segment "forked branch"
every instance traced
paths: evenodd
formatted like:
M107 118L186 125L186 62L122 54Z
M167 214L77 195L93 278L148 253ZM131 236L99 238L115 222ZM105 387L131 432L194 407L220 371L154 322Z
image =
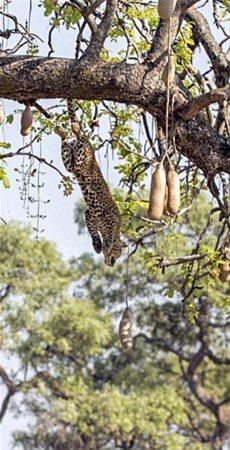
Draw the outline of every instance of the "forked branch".
M82 58L86 59L90 59L97 60L99 57L102 49L110 28L112 21L117 9L118 0L107 0L104 15L100 23L97 27L96 31L92 32L91 38L88 46Z

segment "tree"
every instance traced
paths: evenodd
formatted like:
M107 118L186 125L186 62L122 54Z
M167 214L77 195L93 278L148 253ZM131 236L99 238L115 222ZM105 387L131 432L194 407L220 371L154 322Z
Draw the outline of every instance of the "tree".
M40 99L68 98L91 101L91 107L111 100L116 103L115 113L108 111L108 115L117 118L116 110L121 111L120 102L130 106L130 114L142 115L151 148L153 148L146 121L146 112L156 119L159 133L164 135L165 128L166 89L160 78L166 61L168 30L167 20L158 20L155 4L150 1L129 3L115 0L99 1L89 5L73 0L58 2L51 0L44 0L42 4L45 16L50 18L49 47L48 57L37 56L40 41L37 36L18 22L17 18L3 10L0 14L9 19L13 27L1 32L3 39L7 40L9 47L1 51L0 94L2 98L33 104L46 116L51 117L36 102ZM174 107L170 112L170 131L180 155L185 155L205 174L213 193L217 194L212 178L221 171L230 173L229 146L225 136L227 132L226 103L229 97L229 89L227 85L229 73L229 63L223 49L223 44L216 41L206 19L196 7L197 0L179 0L171 24L173 48L178 58L177 67L178 75L172 90ZM52 56L55 51L53 36L56 27L65 27L70 30L72 26L77 30L75 45L75 59L56 58ZM196 50L202 44L209 61L209 79L193 66ZM222 20L228 9L228 2L215 0L213 13L216 26L225 33ZM19 35L20 41L16 47L10 48L11 38L15 33ZM28 55L14 55L29 41ZM114 57L109 50L111 42L118 46L119 50ZM213 116L209 106L218 102L218 112ZM115 143L120 136L117 129L111 135ZM127 156L127 149L125 145L122 157ZM130 146L134 151L135 143L130 140ZM143 155L141 151L138 160L142 161ZM159 153L155 153L154 159L159 158ZM5 158L14 155L5 153ZM200 115L201 110L207 111ZM206 91L206 85L211 87Z
M196 205L188 216L187 226L182 221L178 233L173 236L166 231L163 244L160 240L152 252L143 248L134 258L130 257L129 278L129 300L133 313L134 351L125 354L120 347L117 335L117 320L124 306L126 271L126 262L120 263L117 271L103 268L88 254L67 264L62 261L48 241L34 242L29 231L18 226L1 226L1 240L3 247L1 259L2 275L2 300L4 304L4 348L8 355L18 359L18 367L10 372L1 367L1 378L8 390L2 405L1 418L5 413L11 398L19 392L23 393L23 399L18 405L18 409L36 417L36 424L28 430L16 433L15 437L19 448L56 450L121 448L192 449L223 449L228 439L228 390L226 369L229 362L224 350L227 337L227 319L225 311L227 296L224 284L216 279L218 275L218 258L212 249L221 227L217 222L206 227L209 211L203 200L199 206L203 208L204 214L201 223L196 223ZM181 278L181 265L169 265L164 274L158 267L157 251L163 246L161 264L186 252L185 241L188 247L199 241L199 250L204 258L189 264L191 277ZM40 258L38 267L24 257L35 249ZM186 257L182 264L182 271L188 272ZM187 296L193 284L192 296ZM71 285L73 290L73 298L70 294ZM187 237L193 235L189 243ZM194 277L199 285L194 285ZM184 317L183 309L188 312Z
M188 207L197 191L208 186L217 203L220 220L229 223L227 175L230 171L228 133L229 129L227 111L229 63L224 52L226 39L219 43L214 36L216 29L225 36L224 21L229 8L228 2L213 1L213 12L215 24L212 31L201 10L196 8L196 0L179 0L171 21L171 38L177 74L168 97L166 87L161 78L167 59L168 31L168 20L159 20L156 4L147 0L143 2L101 1L89 5L73 0L63 1L43 0L40 5L44 14L44 29L50 23L47 46L49 50L47 57L40 56L40 38L29 27L31 12L26 27L10 12L11 2L0 13L10 24L0 32L6 44L1 52L0 71L0 95L4 99L13 100L25 105L32 105L34 110L34 123L30 140L16 151L9 151L10 142L2 142L0 179L9 187L6 164L9 158L24 157L29 166L22 175L25 182L23 187L29 203L35 201L28 192L26 186L31 184L31 176L40 172L41 164L46 164L60 174L65 196L72 192L73 180L31 146L45 135L54 132L57 122L68 128L68 114L62 99L72 99L81 123L96 153L107 152L108 166L111 161L110 151L115 152L119 163L116 167L124 187L128 192L126 197L127 205L123 207L124 221L127 215L136 220L134 205L138 201L133 194L136 190L147 207L149 184L148 169L161 160L167 148L166 130L169 130L169 157L180 173L182 201L182 207ZM75 50L75 59L55 57L55 33L57 29L69 31ZM202 46L210 69L203 74L196 61L197 49ZM38 102L44 99L58 99L47 109ZM98 127L108 123L107 135L98 133ZM11 41L15 35L19 37L18 45L11 47ZM17 55L25 45L27 49L26 55ZM9 124L15 118L11 113L6 119ZM147 224L144 216L141 223ZM21 168L17 166L16 170L21 173ZM217 102L217 111L213 106Z
M0 14L10 22L1 31L2 40L8 43L1 49L0 72L0 94L3 99L12 100L33 108L34 116L31 139L16 151L10 151L11 142L2 142L0 177L5 187L9 187L6 162L11 159L27 158L28 165L23 174L26 200L33 202L27 188L37 170L39 179L41 163L59 172L65 196L72 193L74 180L32 146L46 135L53 133L58 123L69 131L69 119L64 100L73 100L79 121L98 155L106 153L108 168L114 154L121 188L113 193L121 213L123 240L129 251L129 295L137 326L134 330L134 354L123 354L117 344L110 319L100 308L108 309L116 318L124 299L122 291L127 280L127 264L125 254L114 272L105 271L90 255L68 265L45 240L33 242L28 231L3 226L2 279L2 299L5 309L4 337L6 350L19 359L22 372L10 374L2 368L1 377L6 387L1 413L3 417L11 399L18 392L24 392L27 409L38 417L33 432L18 434L23 449L46 447L50 450L68 448L102 449L111 447L168 449L197 448L223 449L228 437L229 406L225 378L229 361L224 349L227 338L227 311L229 294L222 269L228 261L229 234L228 175L230 171L227 112L229 64L224 51L227 39L224 23L229 8L228 1L208 3L208 9L196 8L197 0L178 0L171 22L171 38L176 67L176 77L169 91L161 79L168 53L168 21L159 20L155 3L111 0L90 2L43 0L40 5L44 14L44 30L49 20L48 57L40 56L40 39L30 27L30 16L25 27L10 11L12 5L7 2ZM151 220L146 216L149 194L149 170L167 154L179 173L181 186L181 209L175 216L165 212L161 220ZM71 59L55 56L55 33L58 28L67 30L74 42L75 58ZM208 62L208 71L197 63L197 51L201 45ZM21 109L6 117L7 124L12 122ZM211 12L215 23L211 30L207 18ZM97 127L105 124L108 132L101 134ZM75 298L68 293L73 282L75 286ZM47 108L42 100L54 100ZM85 223L80 215L80 232ZM26 54L18 54L26 44ZM50 432L46 432L45 422L50 424ZM17 259L11 249L17 249ZM218 29L219 41L214 37Z

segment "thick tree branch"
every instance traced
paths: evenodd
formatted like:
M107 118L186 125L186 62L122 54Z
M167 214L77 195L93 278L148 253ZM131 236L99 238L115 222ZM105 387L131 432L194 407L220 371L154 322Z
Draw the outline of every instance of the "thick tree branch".
M48 58L25 56L20 57L2 58L0 62L0 97L22 102L47 98L67 98L81 100L111 100L117 102L136 105L147 111L165 126L166 90L161 80L161 68L156 63L152 68L147 64L108 63L102 62L86 64L80 61L62 58ZM220 171L230 173L230 146L225 138L221 136L200 117L195 120L186 120L178 114L175 114L174 121L176 125L176 134L175 138L177 146L179 152L188 157L210 178Z
M230 144L229 139L219 135L216 130L209 125L206 121L201 118L197 118L197 119L177 121L177 132L175 138L176 144L178 147L179 151L193 161L198 167L202 169L206 177L211 180L218 172L222 171L230 174ZM218 153L216 151L218 147Z
M153 40L152 45L148 54L148 60L155 61L159 57L165 65L163 56L166 55L168 44L168 21L160 19L159 23L154 36ZM177 11L171 19L171 39L172 43L173 43L177 35L180 25L180 11Z
M217 41L215 39L213 35L207 20L204 17L201 12L198 11L194 8L192 8L187 10L186 16L187 20L191 21L194 25L193 33L196 38L203 46L211 61L213 68L215 74L217 87L224 87L228 83L230 71L230 64Z
M157 57L161 57L167 49L168 43L168 20L164 20L160 19L153 40L152 45L148 54L148 58L151 60L155 60ZM176 8L172 18L171 19L171 23L170 27L171 31L171 41L173 45L173 43L176 37L182 21L185 11L200 0L183 0L177 2Z
M218 410L218 406L212 399L208 397L206 392L204 388L198 383L197 378L196 372L201 364L202 364L206 355L205 349L202 344L198 351L193 356L191 361L188 366L186 377L187 382L190 389L193 394L200 403L204 406L212 411L216 415Z

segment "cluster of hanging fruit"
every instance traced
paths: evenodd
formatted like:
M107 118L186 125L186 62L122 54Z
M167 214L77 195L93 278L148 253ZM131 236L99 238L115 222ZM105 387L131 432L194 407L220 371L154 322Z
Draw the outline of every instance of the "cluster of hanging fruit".
M150 197L149 203L148 214L149 219L154 220L160 220L164 212L168 212L171 214L177 214L179 210L180 206L180 182L179 177L177 173L171 164L166 174L166 170L165 172L163 161L161 161L153 173L151 182Z
M179 177L170 160L168 154L168 138L167 136L166 143L165 153L161 161L158 165L152 176L150 194L148 213L148 217L152 220L160 220L164 212L168 212L171 214L177 214L180 207L180 182ZM173 81L175 76L175 69L171 47L171 18L174 12L176 5L176 0L158 0L158 13L162 20L169 20L168 35L168 60L162 75L162 79L168 89L167 96L169 99L169 88ZM168 157L169 165L169 169L166 174L164 166L164 161L166 156ZM168 127L168 115L166 110L166 130Z

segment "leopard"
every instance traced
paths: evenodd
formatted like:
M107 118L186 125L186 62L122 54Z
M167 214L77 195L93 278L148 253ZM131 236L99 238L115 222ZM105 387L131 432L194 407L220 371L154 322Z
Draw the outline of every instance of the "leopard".
M112 267L121 255L123 244L120 238L121 219L119 210L114 200L95 157L95 153L88 138L74 116L74 120L71 121L71 126L72 132L70 135L61 125L57 125L56 132L61 138L61 154L63 163L67 171L73 174L77 181L81 189L86 205L85 217L88 230L91 237L93 248L97 254L104 253L104 261L106 265Z

